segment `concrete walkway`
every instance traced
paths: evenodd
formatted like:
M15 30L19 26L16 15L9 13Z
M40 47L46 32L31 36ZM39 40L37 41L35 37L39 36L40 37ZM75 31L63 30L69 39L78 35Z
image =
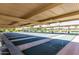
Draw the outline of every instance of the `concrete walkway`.
M79 55L79 35L77 36L68 44L57 54L59 55Z

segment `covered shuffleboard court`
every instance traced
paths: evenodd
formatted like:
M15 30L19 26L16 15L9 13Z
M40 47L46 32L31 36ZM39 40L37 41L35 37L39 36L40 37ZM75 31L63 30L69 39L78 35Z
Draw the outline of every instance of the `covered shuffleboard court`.
M55 55L61 50L69 43L71 42L69 41L71 41L75 38L73 37L77 37L74 35L64 35L56 34L52 34L52 35L51 39L50 37L41 36L43 37L39 36L40 35L43 34L42 35L43 35L45 34L39 33L41 34L38 33L37 33L35 34L34 32L35 35L31 35L34 33L29 34L30 35L26 35L29 33L23 33L25 34L21 33L5 33L3 34L7 37L5 38L9 38L7 39L16 47L20 49L20 53L21 52L26 55ZM64 36L67 36L65 39ZM49 36L51 35L50 33ZM39 34L39 35L36 35L38 34ZM68 38L69 40L67 40Z
M0 4L0 54L3 55L79 55L79 3L4 3Z

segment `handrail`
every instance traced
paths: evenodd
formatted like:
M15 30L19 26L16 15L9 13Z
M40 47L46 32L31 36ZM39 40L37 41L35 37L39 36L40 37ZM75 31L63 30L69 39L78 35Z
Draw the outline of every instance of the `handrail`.
M9 51L10 51L11 55L23 55L23 54L18 47L17 47L9 40L8 39L3 33L1 36L1 38L4 42Z

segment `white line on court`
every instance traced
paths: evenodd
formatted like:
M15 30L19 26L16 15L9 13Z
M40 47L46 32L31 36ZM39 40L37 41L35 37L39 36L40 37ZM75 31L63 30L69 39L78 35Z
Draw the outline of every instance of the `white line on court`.
M35 36L44 37L50 38L56 36L61 35L59 34L54 34L42 33L34 33L22 32L16 32L22 34Z
M23 38L19 39L11 40L12 42L24 40L35 38L38 38L36 37L29 37L27 38Z
M60 35L55 37L50 37L53 39L58 39L70 41L77 35Z
M18 37L28 37L26 36L17 36L13 37L10 37L10 39Z

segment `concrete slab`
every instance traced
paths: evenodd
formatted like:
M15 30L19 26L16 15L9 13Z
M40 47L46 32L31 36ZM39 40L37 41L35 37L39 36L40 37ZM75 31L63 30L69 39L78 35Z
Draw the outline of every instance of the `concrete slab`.
M79 35L77 35L74 39L61 50L57 55L79 55Z

